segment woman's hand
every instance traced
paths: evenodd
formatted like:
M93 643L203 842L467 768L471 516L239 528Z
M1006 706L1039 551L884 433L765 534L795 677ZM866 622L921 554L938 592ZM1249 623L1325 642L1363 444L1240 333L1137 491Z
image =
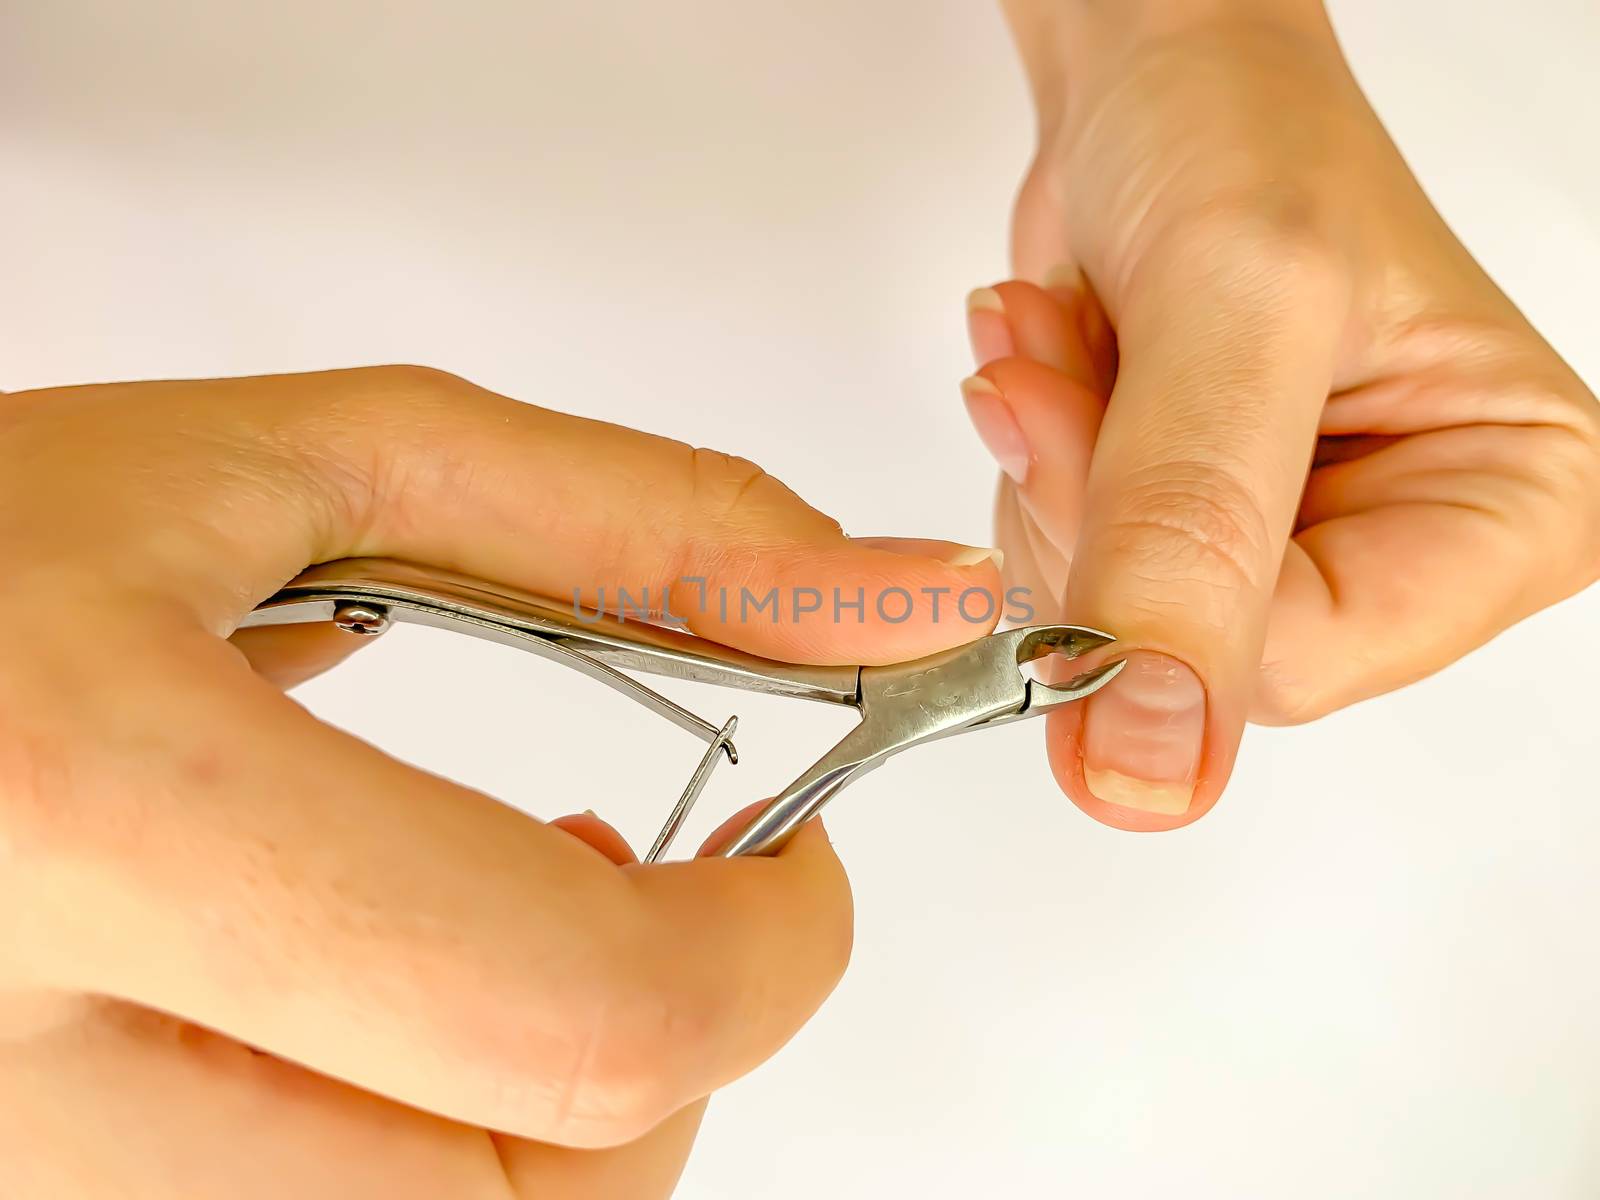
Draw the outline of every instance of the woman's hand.
M702 577L727 588L904 588L923 600L910 621L833 621L826 612L739 623L710 607L674 607L694 631L762 654L813 661L871 661L923 654L985 631L932 617L922 588L997 587L984 552L943 543L858 543L747 461L516 403L435 371L385 368L284 377L80 387L0 397L0 1113L0 1192L7 1196L457 1198L663 1196L678 1176L707 1094L773 1054L824 999L844 968L851 940L850 890L823 831L811 825L778 858L638 866L614 832L593 816L540 824L478 793L410 768L315 720L277 689L342 657L352 641L325 627L252 630L226 641L250 608L309 563L367 553L422 560L557 597Z
M1099 695L1052 718L1050 756L1062 787L1092 816L1127 829L1173 829L1208 811L1227 781L1245 721L1298 722L1422 677L1600 576L1600 413L1591 394L1484 274L1433 210L1353 82L1319 5L1309 0L1007 0L1041 115L1041 147L1015 207L1016 273L1052 290L1012 284L973 293L970 322L982 376L963 388L976 426L1006 472L998 508L1010 579L1062 597L1066 617L1110 629L1137 651L1133 668Z

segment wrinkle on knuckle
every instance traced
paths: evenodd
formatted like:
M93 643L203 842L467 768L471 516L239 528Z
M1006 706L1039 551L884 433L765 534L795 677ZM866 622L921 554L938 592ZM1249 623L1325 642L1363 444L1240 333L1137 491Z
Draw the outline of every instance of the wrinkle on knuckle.
M41 857L57 839L72 788L73 760L65 738L46 729L24 714L35 706L12 693L5 680L0 680L0 787L0 866L10 869Z
M1283 727L1307 724L1329 714L1339 706L1296 674L1263 663L1259 676L1252 721L1262 725Z
M459 405L472 386L458 376L430 367L401 364L360 368L336 374L336 383L323 398L323 408L333 426L345 431L353 426L420 428L431 430Z
M1520 484L1519 494L1526 498L1516 513L1503 514L1509 535L1527 543L1530 519L1546 529L1548 543L1573 547L1575 555L1546 556L1547 563L1559 571L1565 588L1576 591L1600 578L1600 402L1562 371L1516 364L1516 378L1503 389L1501 401L1507 412L1501 440L1519 438L1515 467L1501 473L1503 482Z
M353 452L351 447L339 449L315 442L297 441L283 445L281 453L303 485L294 489L310 519L317 554L343 554L348 543L359 541L374 520L379 503L379 455Z
M520 1135L563 1145L592 1147L619 1144L645 1132L682 1102L661 1069L672 1048L655 1044L652 993L636 964L645 950L641 925L613 895L591 894L584 918L557 947L544 946L538 958L475 942L469 946L431 926L410 931L394 968L408 981L403 991L391 992L388 1019L402 1035L451 1061L471 1104L472 1120Z
M683 476L686 481L685 510L680 536L662 565L663 577L671 581L684 578L742 580L754 573L759 554L763 516L772 490L783 487L762 468L748 459L711 449L680 444L686 459Z
M633 1140L658 1124L690 1098L689 1078L709 1030L711 1017L683 1000L664 980L644 966L647 954L615 965L602 997L589 1007L574 1032L570 1054L554 1095L552 1119L557 1133L580 1142Z
M1208 470L1168 473L1163 479L1134 484L1123 492L1107 524L1108 540L1120 550L1119 558L1131 572L1146 574L1152 581L1194 583L1225 590L1258 592L1270 589L1269 571L1274 560L1266 519L1248 489Z
M844 536L840 522L810 506L789 486L757 464L745 458L706 448L689 448L692 504L697 512L715 527L731 527L787 534L798 533L819 540Z
M1585 394L1571 402L1558 444L1544 461L1546 471L1559 477L1558 493L1563 497L1570 497L1571 509L1577 516L1581 529L1578 562L1583 587L1600 578L1600 405L1592 395Z
M691 501L696 512L715 527L741 523L740 518L773 488L782 486L757 464L745 458L702 447L690 447L688 451Z
M102 795L95 782L110 782L113 798L126 790L127 777L115 761L125 731L140 727L139 712L128 709L125 675L108 676L102 665L78 646L73 632L95 617L93 603L66 598L46 613L30 604L0 615L0 623L36 631L25 653L4 656L0 664L0 863L29 864L66 857L86 834L113 839L127 803L95 803ZM123 661L143 662L149 652L130 647ZM129 631L108 628L102 619L102 631L115 640Z
M1551 424L1540 428L1534 451L1526 455L1527 473L1546 492L1566 503L1594 502L1600 499L1600 436L1591 435L1572 425Z
M377 527L406 521L405 499L420 476L447 476L452 459L443 451L450 441L440 431L472 387L465 380L440 369L411 364L388 364L330 373L304 397L278 446L313 483L321 523L319 533L332 554L362 548Z
M767 555L802 542L819 548L845 539L839 522L810 506L783 482L749 459L712 449L676 443L681 460L669 477L679 480L675 506L665 512L671 537L656 541L662 579L718 579L730 584L758 577L772 564Z
M1226 294L1258 297L1261 301L1309 303L1337 295L1345 285L1347 258L1323 201L1303 185L1253 176L1258 173L1251 167L1240 171L1251 181L1217 190L1208 200L1171 217L1153 240L1151 262L1191 262Z

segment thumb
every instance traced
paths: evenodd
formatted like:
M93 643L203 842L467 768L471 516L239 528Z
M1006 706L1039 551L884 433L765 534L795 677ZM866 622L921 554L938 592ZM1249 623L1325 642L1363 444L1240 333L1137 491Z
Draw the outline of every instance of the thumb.
M32 491L19 507L0 472L0 526L24 539L30 533L6 517L42 506L58 512L50 553L65 561L95 563L101 580L142 596L155 578L208 629L230 633L244 610L309 564L347 557L393 557L437 565L594 609L669 617L693 633L769 657L802 662L874 663L919 657L987 633L1000 613L997 551L942 541L848 537L840 526L751 462L623 427L524 404L435 370L388 367L258 378L107 385L35 393L15 425L16 440L48 462L52 446L79 445L73 460L49 480L49 500ZM152 460L162 464L160 489L149 485ZM83 497L113 497L89 507Z
M1232 769L1259 669L1268 611L1314 448L1319 414L1330 390L1343 289L1330 277L1295 255L1246 258L1232 250L1220 255L1187 254L1121 307L1121 367L1091 460L1082 528L1067 587L1066 609L1073 619L1112 631L1130 650L1128 667L1109 688L1057 715L1050 730L1051 761L1061 785L1089 815L1123 829L1158 830L1186 825L1213 806Z

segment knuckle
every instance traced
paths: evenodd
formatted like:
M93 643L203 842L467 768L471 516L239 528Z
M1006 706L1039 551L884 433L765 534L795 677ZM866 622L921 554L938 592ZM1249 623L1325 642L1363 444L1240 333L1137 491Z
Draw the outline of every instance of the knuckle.
M1541 557L1547 573L1556 573L1563 594L1580 589L1600 578L1600 402L1539 339L1530 339L1521 331L1495 338L1473 330L1471 342L1480 357L1479 380L1497 384L1496 409L1501 422L1500 447L1506 459L1501 481L1520 484L1516 526L1511 530L1523 544L1533 545L1526 532L1533 523L1550 531L1546 543L1571 547L1576 553Z
M460 394L468 385L462 378L444 370L419 364L398 363L357 368L353 371L355 391L390 402L397 400L428 404Z
M630 1021L612 1020L599 1035L588 1072L574 1081L574 1111L596 1113L620 1141L631 1141L648 1132L690 1099L682 1070L682 1053L671 1040L678 1035L672 1019L663 1011L654 1022L648 1020L630 1029ZM642 1016L637 1006L630 1006L630 1015L635 1021ZM659 1024L660 1028L652 1031L651 1024Z
M71 760L60 740L38 724L38 698L19 695L19 672L9 670L0 675L0 863L9 868L0 873L9 876L15 867L37 856L42 848L54 841Z
M1131 569L1154 580L1201 584L1229 594L1244 590L1261 593L1270 590L1273 561L1268 524L1249 488L1211 467L1167 466L1159 478L1133 482L1118 495L1115 510L1107 520L1111 546Z
M748 533L767 539L793 537L820 544L844 537L838 521L812 507L780 480L749 459L706 448L688 448L689 507L698 525L712 531L735 534ZM730 544L718 552L725 566L731 566L748 556Z
M700 514L716 524L734 523L747 511L764 500L773 489L783 487L760 466L745 458L706 448L695 447L689 449L689 476L693 503Z
M415 364L389 364L358 367L287 377L295 386L265 390L259 394L278 410L281 419L273 424L288 437L336 439L352 430L369 425L381 426L399 421L410 422L458 401L472 385L448 372Z
M1335 711L1340 705L1332 695L1309 684L1304 677L1280 664L1264 663L1259 674L1256 694L1250 717L1257 724L1281 727L1307 724Z
M586 964L563 958L534 963L526 955L498 953L472 939L440 936L430 928L409 924L384 931L382 954L365 958L369 970L382 961L385 975L405 980L405 986L369 996L365 1018L404 1043L420 1047L448 1068L440 1099L467 1120L523 1137L572 1146L605 1144L610 1126L597 1117L607 1099L590 1061L605 1003L589 986L594 976ZM346 909L330 905L328 897L295 895L292 912L330 910L347 926ZM264 979L236 981L262 988ZM354 909L365 925L374 919Z
M1201 264L1207 272L1232 289L1269 292L1301 299L1332 293L1343 287L1345 258L1321 199L1299 184L1266 180L1234 188L1175 219L1165 234L1175 252ZM1157 261L1175 261L1162 254Z
M595 995L575 1024L568 1065L560 1078L554 1118L559 1140L582 1143L631 1141L655 1126L692 1098L695 1067L716 1023L714 1004L690 1004L668 980L668 972L641 965L649 960L641 955L618 961L602 971Z
M0 879L13 874L6 867L19 869L61 857L99 815L88 810L87 798L99 790L88 781L107 777L101 762L111 737L133 722L126 712L86 743L80 732L96 728L96 721L126 708L126 692L106 685L99 670L72 645L70 632L89 620L88 606L69 599L53 602L47 611L39 601L16 603L0 614L0 624L34 631L26 653L6 655L0 670ZM115 814L109 814L105 824L116 825ZM130 648L130 658L141 652Z
M454 1046L475 1077L491 1082L484 1121L538 1140L574 1147L610 1147L637 1139L701 1092L693 1083L703 1072L703 1056L721 1010L715 998L695 998L681 982L683 976L647 932L648 922L627 903L597 902L557 963L513 957L479 965L487 984L465 995L455 982L461 972L460 958L447 947L428 959L415 1017L424 1029L424 1039Z
M471 385L459 377L435 368L409 364L392 364L356 368L328 373L303 393L305 403L300 419L313 435L333 441L349 440L350 433L367 428L430 426L441 419L471 391Z
M811 507L788 486L755 463L742 457L704 448L691 449L690 477L696 506L703 515L721 523L738 524L767 523L778 521L804 526L809 536L843 533L837 521Z
M298 412L278 441L280 451L310 483L324 542L358 543L377 522L396 519L390 500L408 495L409 482L418 472L430 470L446 439L435 436L472 387L464 380L443 370L412 364L389 364L329 373L322 386L307 390Z
M1600 405L1593 395L1585 394L1564 404L1566 421L1555 427L1561 431L1560 443L1548 457L1548 469L1559 477L1557 492L1564 510L1569 507L1579 524L1581 549L1577 562L1581 587L1600 579Z

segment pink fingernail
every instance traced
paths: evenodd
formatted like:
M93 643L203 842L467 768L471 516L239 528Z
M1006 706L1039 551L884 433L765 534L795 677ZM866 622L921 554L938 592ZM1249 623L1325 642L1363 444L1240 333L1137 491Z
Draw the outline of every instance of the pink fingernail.
M1206 722L1206 689L1192 669L1172 657L1149 651L1133 651L1121 676L1085 702L1083 741L1084 782L1101 801L1155 813L1178 816L1188 810L1198 776Z
M971 567L987 561L993 562L997 570L1003 568L1004 552L998 547L983 547L941 540L885 536L854 536L850 538L852 544L914 556L931 557L954 567Z
M962 382L961 388L970 418L980 438L1000 467L1015 483L1022 484L1026 479L1033 456L1031 448L1021 427L999 390L983 376L972 376Z
M1042 283L1044 289L1060 299L1064 297L1076 297L1084 291L1084 277L1081 269L1074 265L1060 264L1051 268L1045 273Z
M1015 344L1000 294L994 288L978 288L967 296L968 327L970 343L978 366L1015 356Z

